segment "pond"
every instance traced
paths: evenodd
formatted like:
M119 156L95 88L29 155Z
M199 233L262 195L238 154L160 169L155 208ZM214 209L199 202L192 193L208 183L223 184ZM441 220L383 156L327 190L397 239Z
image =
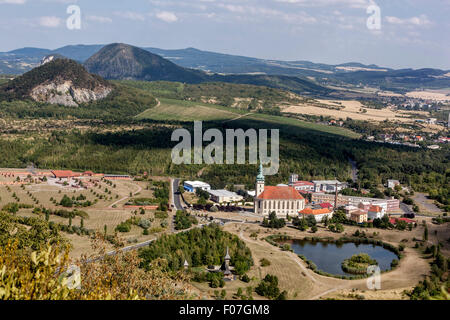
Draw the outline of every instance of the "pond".
M303 240L291 240L289 241L283 241L283 243L289 243L293 251L298 255L302 255L315 264L319 270L335 275L351 276L353 275L343 271L341 265L344 260L352 257L354 254L365 253L378 262L381 270L386 271L391 270L391 262L395 259L399 259L396 254L382 247L371 244L339 243L316 242Z

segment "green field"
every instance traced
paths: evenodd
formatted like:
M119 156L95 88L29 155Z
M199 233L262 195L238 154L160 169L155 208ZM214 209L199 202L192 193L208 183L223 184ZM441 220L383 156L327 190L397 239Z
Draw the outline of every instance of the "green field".
M192 121L201 120L205 121L230 120L238 117L242 114L239 110L235 110L223 107L193 102L169 99L157 99L161 102L159 106L151 108L135 117L140 120L144 119L159 120L172 120L185 122L186 121Z
M248 111L220 106L216 105L193 102L182 100L159 98L160 105L149 109L136 116L136 119L141 120L148 119L162 121L178 121L182 122L201 121L221 121L228 122L231 120L251 120L260 122L270 124L270 127L277 126L294 126L300 129L313 130L329 134L358 139L361 135L344 128L327 126L303 121L295 119L258 113L249 113Z

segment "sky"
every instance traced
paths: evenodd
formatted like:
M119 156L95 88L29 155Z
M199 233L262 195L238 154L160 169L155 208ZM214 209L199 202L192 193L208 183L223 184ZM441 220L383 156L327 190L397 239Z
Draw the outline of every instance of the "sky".
M285 60L306 60L318 63L337 64L349 62L357 62L395 68L422 68L429 67L450 70L450 0L134 0L130 1L114 0L0 0L0 52L25 47L35 47L53 49L71 44L102 44L121 42L138 46L168 49L178 49L192 47L203 50L268 59Z

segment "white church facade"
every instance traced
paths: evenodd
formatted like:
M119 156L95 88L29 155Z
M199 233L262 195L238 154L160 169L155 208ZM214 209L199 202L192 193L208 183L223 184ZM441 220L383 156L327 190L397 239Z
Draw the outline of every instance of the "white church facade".
M262 165L260 168L256 183L256 193L254 210L255 214L265 217L269 216L274 211L279 218L286 218L288 215L296 218L299 214L299 211L305 209L305 200L295 188L287 186L265 186L265 178L262 171Z

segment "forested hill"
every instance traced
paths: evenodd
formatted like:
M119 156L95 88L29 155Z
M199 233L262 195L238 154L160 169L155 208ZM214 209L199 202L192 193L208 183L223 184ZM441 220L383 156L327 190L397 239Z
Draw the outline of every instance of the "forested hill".
M91 72L108 79L127 79L153 81L157 80L178 81L192 83L198 83L204 81L207 75L202 72L181 67L157 55L151 53L140 48L124 44L112 44L103 48L84 63L85 67Z
M191 84L195 84L209 82L220 82L255 85L284 89L300 94L311 95L325 95L333 91L308 80L296 77L269 75L227 75L207 73L199 70L190 69L181 67L159 56L139 48L124 44L111 44L103 48L86 61L84 65L90 72L95 73L107 79L118 80L135 80L156 81L158 80L182 82Z

